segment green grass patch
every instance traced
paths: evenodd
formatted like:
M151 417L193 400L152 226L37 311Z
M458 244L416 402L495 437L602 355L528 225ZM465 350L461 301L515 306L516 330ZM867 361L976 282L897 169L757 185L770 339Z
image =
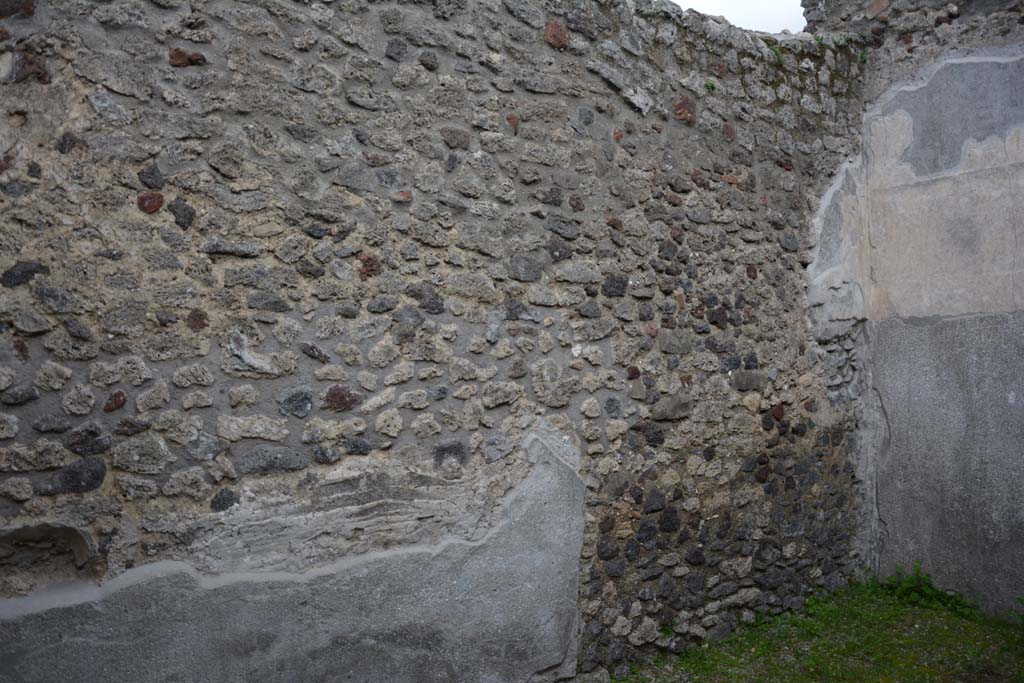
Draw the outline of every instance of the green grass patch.
M677 657L663 658L619 681L631 683L1024 683L1024 623L1019 619L989 618L961 597L936 590L918 567L910 574L902 573L885 582L864 584L808 600L804 614L784 614L743 628L725 641L706 644Z

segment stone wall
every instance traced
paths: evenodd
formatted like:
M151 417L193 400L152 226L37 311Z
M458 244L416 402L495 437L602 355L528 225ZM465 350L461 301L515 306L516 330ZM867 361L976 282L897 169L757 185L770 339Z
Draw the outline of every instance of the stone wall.
M872 561L874 506L861 447L855 314L836 334L814 336L807 322L806 269L817 249L813 219L834 169L858 151L864 96L903 66L889 33L759 36L662 2L443 0L398 3L195 0L0 0L0 594L0 654L19 680L194 680L329 680L340 669L368 681L534 681L570 677L575 670L623 672L631 659L725 635L755 615L797 608L812 590L841 585ZM915 60L942 48L945 27L920 34ZM82 645L65 647L69 627Z

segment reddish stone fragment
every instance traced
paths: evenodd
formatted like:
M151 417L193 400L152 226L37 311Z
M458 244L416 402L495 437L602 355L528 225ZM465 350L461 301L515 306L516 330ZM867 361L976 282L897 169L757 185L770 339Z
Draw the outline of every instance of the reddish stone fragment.
M27 363L30 357L29 349L25 341L19 338L13 342L13 346L20 360Z
M361 264L358 272L361 279L365 280L380 273L381 269L380 261L378 256L374 254L368 253L360 256L359 260Z
M735 141L736 137L736 129L731 124L727 123L723 125L723 136L727 141L731 142Z
M749 279L756 280L758 276L758 270L756 266L752 264L748 264L746 267L746 273Z
M208 315L202 309L192 309L186 318L186 325L193 331L200 331L208 326Z
M553 48L561 50L569 46L571 39L569 32L563 23L555 19L550 19L545 26L544 38Z
M330 363L330 356L317 345L309 343L304 343L299 346L302 352L309 357L319 361L322 363Z
M739 181L738 176L730 174L726 174L721 176L721 180L726 183L736 185Z
M10 34L8 30L4 28L0 27L0 41L4 41L7 40L10 36Z
M401 191L396 191L391 194L391 200L397 203L408 203L412 202L413 198L412 192L408 190L399 190Z
M206 64L206 58L202 53L196 52L188 52L180 48L171 48L169 52L169 62L171 66L176 67L200 66Z
M513 130L514 134L517 135L520 122L519 118L515 113L511 113L506 116L506 121L510 126Z
M360 404L363 401L361 395L342 385L335 384L329 387L324 397L322 406L325 410L338 411L348 411Z
M41 57L25 52L16 52L17 66L13 79L16 83L24 81L34 76L38 82L44 84L50 84L50 75L45 65L45 60Z
M621 130L617 129L616 128L613 132L613 137L617 143L623 139L623 134Z
M640 375L640 369L636 366L628 366L626 370L626 375L629 380L637 379Z
M805 401L803 405L805 410L812 413L817 411L817 401L813 398Z
M785 407L781 404L777 404L771 408L770 412L772 416L775 420L780 421L784 418L785 414Z
M673 110L676 120L683 122L689 125L694 125L697 121L697 111L695 99L685 94L680 94L673 100L672 105Z
M623 230L624 225L622 220L620 218L612 216L608 216L606 220L606 224L616 230L619 231Z
M30 17L34 14L35 6L35 0L0 0L0 19L11 17L16 15L25 18Z
M103 411L108 413L116 411L124 407L127 401L127 394L122 390L117 390L110 395L103 407Z
M164 198L162 194L158 192L153 192L149 191L138 194L137 202L138 208L145 213L152 214L160 210L163 205Z
M884 12L889 9L890 4L890 0L872 0L866 9L864 17L870 20L879 16Z

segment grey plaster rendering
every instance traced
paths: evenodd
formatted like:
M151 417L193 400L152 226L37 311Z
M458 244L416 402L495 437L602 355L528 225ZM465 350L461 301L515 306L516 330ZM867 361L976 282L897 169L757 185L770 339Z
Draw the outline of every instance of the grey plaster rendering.
M993 612L1011 609L1024 591L1024 370L1024 312L931 319L891 319L867 323L867 349L873 388L881 402L885 431L877 460L880 572L884 577L919 560L940 586L959 590L979 599L983 607Z
M532 467L528 477L505 498L499 522L483 540L474 543L451 539L432 545L372 553L300 574L275 572L198 575L186 563L162 562L128 571L103 586L52 587L30 597L0 602L0 680L21 683L133 681L143 682L348 681L363 683L509 683L553 680L572 675L576 663L578 560L583 538L582 510L584 486L576 471L579 456L575 446L553 430L540 429L523 439Z
M994 136L1003 140L1012 127L1024 120L1024 59L948 60L922 86L897 89L880 107L880 115L887 116L903 110L913 118L913 141L903 154L900 160L911 165L919 177L955 170L960 164L964 146L969 140L984 141Z
M1024 59L1019 49L949 56L884 96L865 118L865 153L844 166L820 208L814 259L808 270L809 321L837 373L830 382L835 400L861 402L858 457L866 504L862 538L865 554L882 576L920 560L944 587L969 593L991 611L1008 610L1024 592L1024 449L1024 415L1021 411L1021 313L1024 308L1024 260L1020 251L1024 215Z

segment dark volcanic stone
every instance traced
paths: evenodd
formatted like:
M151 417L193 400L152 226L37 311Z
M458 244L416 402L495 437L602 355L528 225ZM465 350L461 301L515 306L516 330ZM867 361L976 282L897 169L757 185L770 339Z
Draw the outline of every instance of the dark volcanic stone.
M578 239L580 235L580 230L579 225L570 219L555 214L551 214L545 223L545 227L560 237L570 241Z
M132 436L146 431L150 428L150 424L146 420L131 417L127 417L120 420L113 432L120 436Z
M663 533L673 533L679 529L681 524L678 512L675 509L669 508L663 512L658 521L658 530Z
M619 555L620 550L618 544L613 541L612 539L605 537L599 540L596 549L598 558L604 561L608 561L613 559Z
M229 241L219 238L213 238L206 241L201 248L203 252L210 255L227 256L232 256L242 258L257 258L263 251L263 247L259 242L253 241L239 241L237 242Z
M313 458L316 463L321 464L333 464L337 462L342 458L342 454L340 450L334 447L316 446L313 451Z
M732 378L732 383L735 389L740 392L753 391L761 391L767 382L767 378L765 374L759 371L745 370L740 370L733 373Z
M361 437L352 437L344 441L345 452L349 455L361 456L370 454L373 445L366 439Z
M196 211L180 197L177 197L168 204L166 208L174 217L177 226L186 229L192 225L196 216Z
M330 363L330 356L317 345L310 343L301 343L300 349L304 355L319 361L322 363Z
M509 276L514 280L525 282L536 282L540 280L543 272L544 263L539 259L528 255L519 254L511 257L509 271Z
M312 392L309 388L300 386L287 389L280 393L276 399L281 414L301 418L308 416L312 409L313 402L312 397Z
M600 318L602 315L602 309L599 303L593 299L589 299L579 306L577 310L581 317L592 319Z
M392 38L387 42L385 50L385 57L394 61L399 62L404 60L408 51L408 45L400 39L396 38Z
M60 415L56 414L48 414L40 417L32 423L32 428L36 431L42 433L63 433L67 431L71 428L71 424L67 419Z
M692 547L686 552L685 557L686 562L692 565L698 566L704 564L706 560L703 550L700 548L696 546Z
M344 302L338 305L337 310L338 315L346 319L353 319L358 318L361 308L360 304L355 302Z
M651 489L644 498L643 508L643 512L646 513L658 512L664 509L666 505L666 497L657 489Z
M556 238L552 238L548 242L545 247L554 262L559 262L570 258L574 255L571 245L566 241Z
M34 386L27 384L18 384L10 387L0 394L0 403L12 406L19 406L39 399L39 392Z
M459 149L468 150L470 146L471 136L469 132L463 129L445 126L441 128L440 133L442 138L447 146L453 149Z
M613 298L624 297L629 281L627 277L619 275L609 275L602 284L602 293L607 297Z
M431 51L424 51L419 56L418 61L423 67L429 71L436 71L439 66L439 60L437 54Z
M367 304L367 311L376 314L380 314L394 310L398 306L398 301L396 298L389 296L381 296L371 299Z
M165 184L165 179L156 163L152 163L136 173L141 183L151 190L161 190Z
M57 151L61 154L67 154L74 149L74 148L79 142L77 138L70 132L65 132L59 137L56 147Z
M313 238L318 240L330 234L330 228L319 224L312 224L303 228L304 233Z
M624 558L618 558L605 563L604 567L605 569L605 573L610 577L622 577L625 573L626 562Z
M112 445L112 436L104 431L96 421L90 421L77 427L69 433L64 442L65 446L74 453L84 456L97 455L110 449Z
M70 318L62 321L65 329L72 338L84 341L94 341L94 334L90 328L76 318Z
M211 510L215 512L222 512L237 504L239 500L238 496L233 490L225 488L221 490L211 499L210 506Z
M420 308L429 314L439 314L444 312L444 301L434 286L426 282L419 282L421 283L411 284L406 288L405 293L419 303Z
M0 282L4 287L11 288L30 282L37 274L49 274L50 270L47 266L37 262L21 262L19 261L5 271L0 278Z
M439 468L446 460L452 459L458 462L459 465L464 465L468 458L469 453L465 443L458 441L450 441L436 445L433 451L434 465Z
M239 474L258 474L282 471L295 471L303 469L309 465L311 459L309 454L297 449L286 447L258 446L239 458L235 464L236 469Z
M49 478L36 485L36 492L42 495L54 495L72 493L83 493L97 489L103 484L107 469L104 461L101 457L89 456L62 468L55 473Z
M249 295L247 299L247 304L251 309L275 312L286 312L292 309L292 305L276 293L264 291L258 291Z
M641 434L648 445L654 447L662 445L665 441L665 437L663 432L660 428L653 424L648 422L643 422L631 426L630 429Z

